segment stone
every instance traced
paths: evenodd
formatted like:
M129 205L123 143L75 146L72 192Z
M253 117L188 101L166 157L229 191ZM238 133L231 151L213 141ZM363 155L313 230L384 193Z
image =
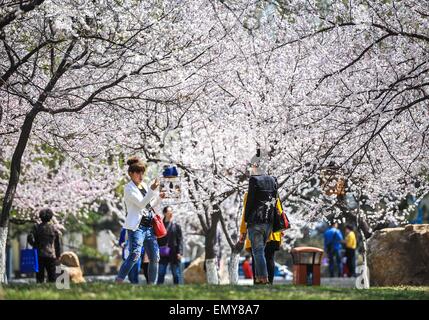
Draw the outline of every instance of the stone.
M183 275L184 283L187 284L205 284L206 282L206 273L204 270L204 265L205 259L204 254L196 259L184 270Z
M79 259L77 255L73 252L69 251L68 252L64 252L60 257L60 262L62 266L62 269L69 274L71 283L84 283L85 281L80 265Z
M369 270L370 282L372 286L383 286L420 285L425 286L429 285L429 223L422 225L409 225L399 228L388 228L376 231L368 241L368 247L367 258Z
M80 264L78 256L73 252L69 251L68 251L61 254L60 259L61 264L62 264L69 267L80 267Z

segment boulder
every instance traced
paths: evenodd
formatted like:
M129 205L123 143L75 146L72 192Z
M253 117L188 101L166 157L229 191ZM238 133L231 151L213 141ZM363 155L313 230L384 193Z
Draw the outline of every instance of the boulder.
M368 248L367 257L371 285L378 286L420 285L429 285L429 224L423 225L408 225L402 228L388 228L376 231L368 241Z
M78 256L73 252L69 251L66 252L64 252L60 257L60 263L68 267L80 267L80 264Z
M204 255L203 255L193 261L184 271L183 276L185 285L186 284L205 284L206 282L206 273L204 270L204 265L205 259Z
M80 267L80 264L78 256L73 252L67 251L69 252L64 252L60 257L60 262L62 266L62 269L69 274L71 283L83 283L86 281L84 280L82 271Z

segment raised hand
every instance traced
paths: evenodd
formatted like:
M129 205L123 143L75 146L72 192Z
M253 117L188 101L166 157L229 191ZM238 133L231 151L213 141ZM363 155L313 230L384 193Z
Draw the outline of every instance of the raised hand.
M159 187L160 183L159 179L157 177L152 184L151 187L152 190L155 190Z

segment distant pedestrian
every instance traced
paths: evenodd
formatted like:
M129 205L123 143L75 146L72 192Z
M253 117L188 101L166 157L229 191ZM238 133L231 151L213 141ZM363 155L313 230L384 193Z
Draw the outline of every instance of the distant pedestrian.
M60 232L56 226L52 223L53 213L52 209L44 209L39 212L39 216L41 223L34 226L27 238L29 244L33 246L33 248L37 249L38 255L39 272L36 273L36 279L37 283L43 283L45 280L45 272L46 270L48 282L56 282L56 266L61 254L61 249Z
M169 264L173 277L173 284L179 284L181 280L181 271L180 267L183 251L183 239L181 226L173 221L173 210L171 206L168 206L163 209L164 219L163 221L168 233L165 237L158 239L158 244L160 248L160 255L158 279L158 284L163 284L168 266Z
M345 229L346 238L343 242L345 245L345 252L348 275L350 277L354 277L356 276L355 267L355 258L356 260L355 254L357 243L355 233L352 226L351 225L347 225Z
M330 227L324 234L324 249L328 256L329 264L329 269L330 277L334 277L335 273L335 264L337 267L337 273L338 277L342 277L342 271L341 250L342 246L341 243L343 239L342 233L338 228L338 223L332 223Z

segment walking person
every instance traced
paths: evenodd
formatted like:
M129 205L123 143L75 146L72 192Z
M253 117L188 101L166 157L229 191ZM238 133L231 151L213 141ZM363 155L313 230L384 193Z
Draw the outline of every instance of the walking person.
M158 284L163 284L164 282L166 271L169 264L170 266L173 277L173 284L179 284L181 280L181 274L180 265L183 252L183 239L181 227L173 221L173 210L171 206L167 206L163 208L164 219L163 221L168 233L165 237L158 239L158 243L160 248L160 257L158 279Z
M279 250L281 245L282 233L280 232L271 232L269 236L268 240L265 246L264 253L265 258L267 267L268 281L271 284L273 284L275 269L275 252ZM247 201L247 193L244 194L243 208L243 212L242 219L240 227L240 234L246 234L247 232L245 220L245 209ZM255 271L255 266L254 257L251 253L252 261L251 266L252 274L252 278L256 284ZM248 237L246 237L244 246L246 251L252 252L251 243Z
M345 245L345 251L346 261L348 272L348 277L354 277L356 276L355 267L355 259L356 259L355 255L357 244L355 232L353 231L353 227L350 225L346 225L345 230L345 232L346 236L344 241L343 242Z
M338 230L338 223L332 223L330 227L324 234L324 249L328 256L329 264L329 269L330 277L334 277L335 271L335 264L337 267L337 273L338 277L342 277L342 272L341 249L342 247L340 242L344 239L340 230Z
M56 266L61 254L61 249L60 232L56 226L52 223L53 213L52 209L43 209L39 212L39 216L41 223L34 226L27 238L28 243L34 248L37 249L38 257L39 272L36 273L36 279L37 283L44 283L45 279L45 270L47 274L47 282L56 282Z
M267 261L265 255L265 247L272 230L273 215L275 208L275 201L277 193L277 183L273 176L266 175L266 165L259 148L257 153L251 160L251 168L247 198L244 217L247 229L247 232L251 245L255 268L255 284L269 284L267 265ZM246 237L246 233L241 233L240 240L242 243Z
M159 181L157 178L148 189L143 182L143 176L146 171L146 164L137 157L132 157L127 161L128 169L128 173L131 180L124 188L124 198L127 214L124 226L128 233L129 249L130 253L121 266L115 282L122 283L134 266L140 259L143 245L149 259L148 274L149 279L148 284L155 284L157 279L158 271L159 253L159 249L156 237L152 226L153 212L151 201L159 199L156 190L159 186Z

